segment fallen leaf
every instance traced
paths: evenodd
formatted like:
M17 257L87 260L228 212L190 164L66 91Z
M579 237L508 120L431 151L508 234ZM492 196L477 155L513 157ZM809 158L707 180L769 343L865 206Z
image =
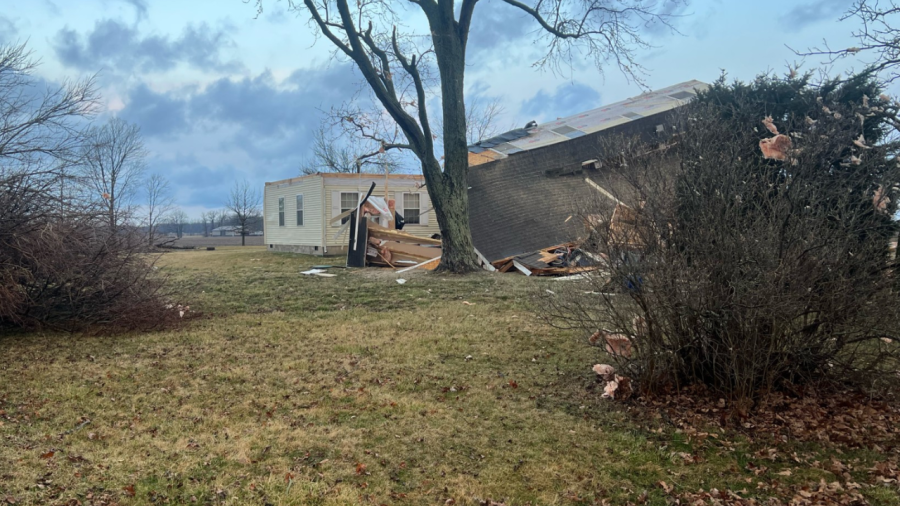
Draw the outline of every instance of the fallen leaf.
M44 459L48 459L52 458L55 454L55 452L51 450L46 453L40 455L40 458Z
M123 489L127 495L133 497L136 495L135 488L133 484L123 487Z

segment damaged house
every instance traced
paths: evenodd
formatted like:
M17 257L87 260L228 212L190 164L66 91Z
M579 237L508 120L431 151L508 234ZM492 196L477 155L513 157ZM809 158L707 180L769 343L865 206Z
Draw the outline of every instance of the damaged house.
M571 274L592 264L577 251L576 240L586 237L586 225L579 213L579 203L601 200L607 204L615 222L618 218L625 227L630 214L628 206L615 197L618 193L603 170L599 142L602 136L618 134L629 136L638 135L648 140L668 129L666 114L691 100L698 90L706 89L707 85L699 81L689 81L542 125L530 124L469 146L469 192L470 222L474 245L481 256L501 271L517 270L527 275Z
M377 195L394 203L394 213L403 219L403 233L427 239L440 232L437 221L433 216L427 191L424 187L424 177L420 175L392 174L390 175L321 173L265 183L263 212L265 221L264 240L269 250L324 256L345 255L348 250L347 232L340 227L350 219L344 213L355 208L374 182L378 189Z

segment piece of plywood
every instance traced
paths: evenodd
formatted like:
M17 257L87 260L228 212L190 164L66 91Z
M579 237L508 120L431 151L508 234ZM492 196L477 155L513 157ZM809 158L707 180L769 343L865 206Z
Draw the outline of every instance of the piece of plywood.
M531 276L532 274L531 270L530 270L526 267L515 260L513 260L512 263L515 268L527 276Z
M433 270L439 265L440 257L439 255L438 257L430 259L415 265L397 271L397 273L402 273L413 270L419 268L423 268L427 270Z
M396 241L411 244L432 245L441 246L441 241L440 240L415 236L399 231L386 229L378 225L375 227L369 226L369 236L390 241Z
M441 251L440 248L421 246L421 245L405 243L389 241L385 241L381 246L383 248L389 250L394 254L398 253L420 257L424 259L433 258L440 255Z
M482 268L490 272L493 272L497 270L477 249L473 248L474 251L482 266Z

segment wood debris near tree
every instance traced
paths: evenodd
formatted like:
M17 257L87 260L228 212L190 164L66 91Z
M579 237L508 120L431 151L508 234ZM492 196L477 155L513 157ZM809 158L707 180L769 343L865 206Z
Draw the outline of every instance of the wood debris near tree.
M413 266L427 270L433 270L438 266L441 254L441 240L435 239L421 238L401 231L387 229L371 221L368 225L368 231L366 257L366 266L388 267L400 270Z
M363 267L370 266L391 268L401 272L415 268L433 270L438 266L441 255L441 240L437 238L423 238L395 229L395 210L394 201L371 196L376 184L373 182L368 192L359 202L356 207L336 217L332 221L347 218L343 228L350 229L347 262L347 267Z
M545 248L534 252L506 258L492 262L492 266L500 272L520 272L528 276L534 275L541 276L563 276L592 271L599 268L599 262L589 254L581 250L577 242L569 242Z
M349 218L343 228L350 229L348 267L373 267L390 268L402 273L414 269L435 270L439 264L442 252L442 242L439 236L428 238L419 237L394 228L394 202L390 200L385 201L373 196L374 184L355 207L332 220ZM569 276L598 270L603 263L603 258L582 248L582 240L575 240L490 262L476 249L476 254L483 269L490 271L520 273L529 276ZM643 232L637 211L617 201L607 232L618 242L635 249L643 248ZM603 224L599 216L595 223L585 218L586 237L590 238Z

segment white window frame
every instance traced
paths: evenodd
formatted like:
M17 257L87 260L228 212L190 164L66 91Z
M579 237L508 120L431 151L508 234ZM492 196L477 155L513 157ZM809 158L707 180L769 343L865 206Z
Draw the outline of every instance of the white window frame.
M355 208L357 207L359 200L359 192L354 191L350 192L341 191L339 195L340 200L339 204L340 208L340 214ZM353 204L349 207L344 207L344 195L352 195L354 196L352 200ZM343 218L340 223L343 224L349 221L350 217L348 216Z
M296 194L296 226L304 226L304 211L303 194Z
M285 201L284 197L278 197L278 221L279 227L285 226Z
M421 225L422 221L421 217L422 213L422 203L423 199L420 193L404 193L401 195L402 201L404 222L408 225ZM415 195L418 201L416 207L408 207L407 202L407 196ZM407 217L406 212L413 209L417 211L416 221L410 221Z

